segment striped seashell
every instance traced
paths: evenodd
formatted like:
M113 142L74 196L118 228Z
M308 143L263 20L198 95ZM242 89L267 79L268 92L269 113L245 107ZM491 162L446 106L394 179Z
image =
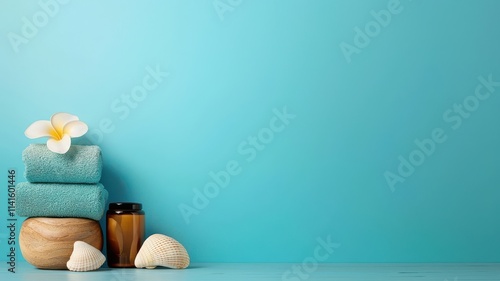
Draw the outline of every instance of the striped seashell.
M165 235L159 234L153 234L145 240L135 259L135 266L138 268L145 268L152 269L158 266L160 266L177 269L182 269L188 267L190 260L189 256L184 246L174 239Z
M104 256L99 250L92 246L82 241L76 241L74 244L74 248L69 260L66 265L69 270L82 272L85 271L91 271L99 269L103 265L106 260Z

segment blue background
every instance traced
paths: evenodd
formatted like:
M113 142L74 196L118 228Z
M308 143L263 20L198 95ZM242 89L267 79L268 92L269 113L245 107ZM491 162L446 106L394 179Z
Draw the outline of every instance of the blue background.
M4 175L9 168L15 168L22 182L23 165L20 152L30 143L46 140L29 140L23 134L28 125L62 110L77 115L95 132L103 121L112 123L100 139L89 134L76 143L96 143L102 147L105 166L102 181L110 193L110 201L141 201L147 214L147 234L164 233L184 243L194 262L300 262L313 254L318 238L328 238L342 245L324 262L500 262L500 198L499 147L500 87L477 106L456 130L442 115L474 94L480 76L500 82L499 1L400 1L399 12L392 15L387 25L371 31L370 41L347 59L340 46L342 42L355 46L355 27L363 29L375 19L371 11L385 10L392 1L224 1L229 9L218 13L212 1L74 1L58 5L59 10L16 52L8 37L11 32L22 36L23 16L32 22L34 14L43 10L38 1L2 1L0 10L1 165ZM447 136L411 175L391 189L383 175L387 171L397 174L400 155L407 159L417 147L413 140L430 138L434 128L441 128ZM222 171L231 159L238 162L242 170L187 223L178 206L192 204L195 193L212 180L208 173ZM237 146L268 127L275 110L285 109L296 117L248 162ZM149 66L170 74L126 115L117 113L112 104L141 84ZM0 218L3 223L7 218L7 190L2 187ZM0 231L0 257L7 255L6 227Z

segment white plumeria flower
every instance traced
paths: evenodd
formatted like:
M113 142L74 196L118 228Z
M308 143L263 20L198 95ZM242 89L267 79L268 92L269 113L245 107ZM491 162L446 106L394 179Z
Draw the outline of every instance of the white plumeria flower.
M51 117L50 121L44 120L40 120L33 123L26 129L25 134L27 137L31 139L43 137L49 137L47 144L48 149L56 153L65 154L69 149L71 145L71 138L83 136L88 130L88 126L76 116L68 113L56 113Z

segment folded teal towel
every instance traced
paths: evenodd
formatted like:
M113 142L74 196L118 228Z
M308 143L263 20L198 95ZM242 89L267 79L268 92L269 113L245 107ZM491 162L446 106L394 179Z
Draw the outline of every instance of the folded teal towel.
M25 164L25 178L30 182L61 183L97 183L100 181L102 169L102 162L101 151L99 147L95 145L72 145L67 153L63 154L55 153L49 150L45 144L30 144L23 152L22 157Z
M101 184L79 184L37 183L21 182L16 185L16 214L22 217L72 217L87 218L95 220L100 220L103 215L106 201L108 197L108 193Z

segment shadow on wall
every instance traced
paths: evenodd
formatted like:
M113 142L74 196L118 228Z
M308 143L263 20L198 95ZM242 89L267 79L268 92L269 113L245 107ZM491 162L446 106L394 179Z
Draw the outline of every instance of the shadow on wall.
M123 181L123 176L109 164L111 162L103 154L103 165L102 176L100 181L108 192L109 196L106 204L110 204L108 203L111 202L123 201L123 198L127 198L128 189L125 181ZM86 145L97 145L85 137L79 139L75 139L75 144ZM106 210L108 209L108 205L106 205Z
M103 162L103 168L101 182L108 192L109 194L107 204L111 202L123 201L123 198L127 198L128 188L126 182L122 180L123 178L114 168L109 165L106 165L106 160L104 157ZM107 205L106 209L107 211Z
M114 202L123 201L123 199L128 197L128 188L126 183L120 173L110 165L108 159L103 154L103 167L102 174L100 182L108 192L108 199L106 203L104 214L100 221L103 237L103 242L104 242L102 251L105 256L107 255L106 242L106 212L108 208L110 202ZM75 139L74 144L85 145L96 145L91 141L85 137L79 139Z
M103 234L103 239L104 243L103 248L103 254L107 257L106 234L106 212L108 209L108 204L111 202L124 201L122 200L127 193L127 186L125 182L121 178L117 171L113 169L110 165L106 165L106 160L107 159L103 158L103 169L102 173L101 182L108 192L109 196L106 203L105 212L100 222L101 227Z

